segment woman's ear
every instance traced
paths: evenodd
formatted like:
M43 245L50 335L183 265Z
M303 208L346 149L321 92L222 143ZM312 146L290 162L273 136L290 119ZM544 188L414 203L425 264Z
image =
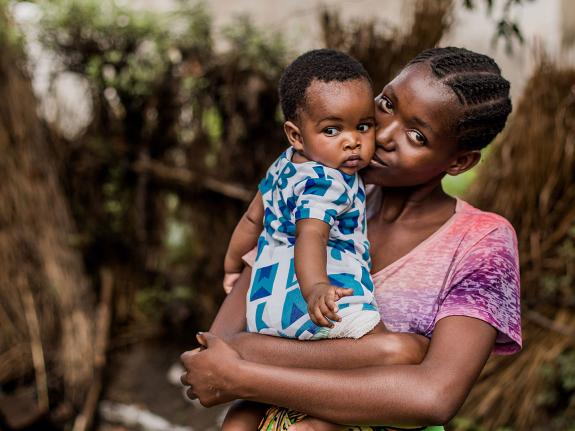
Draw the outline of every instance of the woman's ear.
M456 158L449 167L446 172L449 175L455 176L467 171L474 167L481 159L481 152L478 150L460 152Z
M296 151L303 151L303 139L299 128L296 124L291 121L286 121L284 124L284 131L290 144L293 146Z

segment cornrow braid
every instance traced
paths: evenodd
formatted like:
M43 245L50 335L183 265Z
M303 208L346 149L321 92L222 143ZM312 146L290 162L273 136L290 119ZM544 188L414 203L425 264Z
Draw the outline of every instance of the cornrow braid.
M442 82L453 90L459 101L465 108L461 118L454 125L459 147L466 150L478 150L487 146L504 127L508 116L512 108L511 101L509 97L509 82L502 77L500 69L494 60L490 57L461 48L453 47L435 48L426 50L417 55L408 65L423 63L429 64L434 75Z

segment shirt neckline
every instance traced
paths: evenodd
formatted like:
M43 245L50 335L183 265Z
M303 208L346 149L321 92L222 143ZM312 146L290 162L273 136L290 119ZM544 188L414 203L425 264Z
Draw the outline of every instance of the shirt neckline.
M283 154L287 160L287 162L295 166L299 166L309 164L313 164L327 169L336 171L340 173L344 179L349 179L359 174L348 174L340 170L335 168L331 168L313 160L309 160L304 162L298 162L298 163L291 161L295 151L294 147L290 145Z
M419 252L437 237L451 226L455 219L457 214L463 211L465 202L458 197L455 197L456 203L455 211L448 220L433 233L406 254L393 262L389 265L376 272L371 274L372 278L384 276L387 272L393 271L394 268L400 265L411 256Z

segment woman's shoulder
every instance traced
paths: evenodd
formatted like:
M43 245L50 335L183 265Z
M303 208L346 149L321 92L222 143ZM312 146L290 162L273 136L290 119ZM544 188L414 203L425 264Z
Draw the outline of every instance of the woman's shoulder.
M456 212L456 222L454 228L455 230L463 228L466 234L465 236L470 241L482 239L486 236L507 238L513 242L516 248L516 234L514 228L508 220L499 214L479 209L473 206L469 203L457 197Z
M502 216L493 212L485 211L475 207L466 201L460 198L456 198L457 202L456 207L456 213L462 217L474 223L478 223L487 227L495 227L504 226L513 230L512 226L508 220Z

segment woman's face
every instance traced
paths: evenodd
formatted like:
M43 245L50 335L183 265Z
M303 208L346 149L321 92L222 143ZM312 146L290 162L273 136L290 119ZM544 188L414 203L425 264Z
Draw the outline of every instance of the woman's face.
M362 171L365 182L386 187L409 187L427 184L441 179L457 157L458 153L457 141L453 134L453 125L462 114L462 108L454 92L435 78L427 64L416 64L406 68L394 79L389 83L375 99L376 141L376 149L371 164Z

